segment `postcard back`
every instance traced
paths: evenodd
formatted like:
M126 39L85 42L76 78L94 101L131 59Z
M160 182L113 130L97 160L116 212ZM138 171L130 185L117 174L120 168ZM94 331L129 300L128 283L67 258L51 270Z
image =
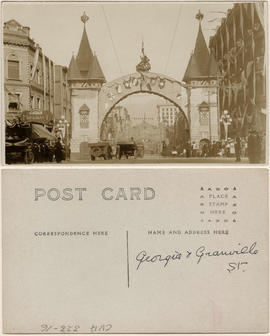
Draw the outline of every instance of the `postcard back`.
M4 333L127 333L240 332L266 332L268 328L268 176L266 169L125 169L65 169L61 170L43 169L3 169L3 311Z

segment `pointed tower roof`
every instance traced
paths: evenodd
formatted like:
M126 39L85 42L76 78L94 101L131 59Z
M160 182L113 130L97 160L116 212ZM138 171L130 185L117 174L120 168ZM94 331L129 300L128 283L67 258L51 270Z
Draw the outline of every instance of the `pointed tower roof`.
M218 71L218 65L213 53L210 53L209 64L209 70L208 70L210 78L211 77L216 77L218 73L219 69Z
M88 38L85 27L84 25L84 28L80 44L78 54L76 59L80 72L81 70L82 75L86 75L93 60L93 55Z
M101 80L103 82L105 82L105 77L102 70L97 57L98 56L94 55L92 61L92 62L89 69L87 77L90 79Z
M199 24L199 29L197 37L194 51L194 55L198 64L200 68L201 74L203 76L207 76L208 74L208 62L206 61L209 61L209 53L206 42L204 36L202 32L201 25L201 21Z
M82 77L80 73L80 71L76 61L73 54L70 62L67 75L68 79L68 80L77 79L81 79Z
M84 25L83 32L79 48L78 54L76 58L72 57L69 67L68 74L68 79L70 80L74 79L81 80L92 80L92 81L96 80L103 83L106 81L100 65L97 58L93 53L91 49L87 34L85 25L89 18L85 13L81 16L81 20Z
M208 49L202 30L201 26L201 22L203 18L203 14L199 11L195 18L199 20L199 27L195 45L194 51L190 58L183 80L186 82L191 79L196 78L209 76L209 67L211 63L212 72L214 72L214 66L212 60L210 64L210 57Z
M198 63L197 65L196 57L195 59L193 52L190 57L189 61L184 77L183 76L183 81L187 82L189 79L198 77L198 73L200 73L200 69Z

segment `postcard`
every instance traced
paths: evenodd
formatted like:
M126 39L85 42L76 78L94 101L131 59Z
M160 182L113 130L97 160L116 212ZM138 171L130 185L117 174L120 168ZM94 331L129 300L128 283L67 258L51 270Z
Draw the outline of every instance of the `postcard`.
M267 67L267 2L260 1L252 2L143 2L52 2L3 1L2 5L3 39L2 49L3 71L2 75L4 123L3 160L6 164L47 164L161 164L216 164L220 165L249 164L264 164L268 162L267 153L268 134L266 117Z
M1 87L2 91L1 191L2 195L3 332L12 334L179 333L268 333L269 327L269 124L267 117L267 51L268 45L267 2L202 2L166 1L146 2L1 1L2 57Z
M4 333L218 333L257 333L268 332L268 170L259 168L241 169L107 169L2 169L3 229L3 313Z

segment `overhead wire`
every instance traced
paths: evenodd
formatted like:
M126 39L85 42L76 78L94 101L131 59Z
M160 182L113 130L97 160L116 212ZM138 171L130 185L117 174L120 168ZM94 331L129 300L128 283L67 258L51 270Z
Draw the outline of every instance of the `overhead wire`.
M168 72L167 71L167 69L170 59L172 50L174 43L175 38L177 30L180 20L181 13L182 9L182 5L179 6L179 7L176 23L173 34L169 50L168 58L165 66L164 73Z
M103 5L101 5L101 6L104 16L107 27L107 28L109 32L110 37L113 48L116 58L117 62L121 75L123 74L122 70L121 65L118 54L117 53L116 47L113 39L111 30L108 18Z

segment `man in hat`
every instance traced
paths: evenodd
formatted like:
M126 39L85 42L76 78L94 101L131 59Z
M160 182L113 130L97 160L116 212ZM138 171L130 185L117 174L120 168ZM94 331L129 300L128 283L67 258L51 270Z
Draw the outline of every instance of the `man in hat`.
M55 155L56 161L57 163L61 163L61 162L63 158L63 152L62 154L63 148L61 143L61 139L60 136L57 140L56 144L55 145Z

